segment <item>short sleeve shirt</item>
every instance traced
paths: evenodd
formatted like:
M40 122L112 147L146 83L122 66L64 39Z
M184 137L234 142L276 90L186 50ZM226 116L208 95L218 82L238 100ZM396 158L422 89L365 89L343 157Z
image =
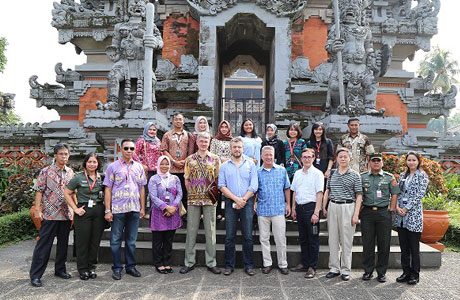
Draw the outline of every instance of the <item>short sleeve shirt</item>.
M350 168L344 173L340 174L338 170L334 171L327 182L327 187L330 191L329 196L330 199L336 201L356 201L356 194L362 194L362 183L360 174Z
M317 193L323 192L324 184L324 176L322 172L318 169L312 166L306 171L306 172L302 169L296 171L294 175L293 181L291 186L291 190L295 192L295 199L296 203L300 205L312 202L316 202L317 198Z
M168 151L171 156L174 160L184 160L190 155L194 152L193 138L188 132L183 129L181 133L177 133L171 130L164 134L161 144L160 151ZM184 173L184 169L176 166L172 164L170 172L173 173Z
M373 206L384 207L390 205L391 196L399 194L400 190L394 176L391 174L382 170L378 173L374 174L369 171L361 174L363 187L363 205L368 206Z
M188 205L197 205L201 206L206 205L214 205L208 195L209 185L218 178L220 164L220 160L218 156L210 152L206 155L203 159L197 154L193 154L186 158L184 173L184 178L189 181L189 187L187 191L187 201Z
M84 172L79 172L81 173L76 173L74 177L70 181L67 185L68 189L76 192L78 203L88 203L89 200L93 200L95 202L100 202L104 201L101 193L99 192L103 191L103 186L100 174L97 174L97 179L95 183L91 177L87 178ZM91 190L90 188L94 183L94 186Z
M61 171L55 164L42 168L33 189L42 193L41 208L42 206L43 214L45 220L67 220L71 219L71 215L63 194L65 186L67 185L74 175L74 172L69 168L65 166Z
M257 213L258 216L263 216L267 217L283 215L285 214L285 207L286 203L284 190L288 189L290 186L289 180L286 169L283 167L275 164L270 170L260 167L258 171L258 182Z
M364 134L359 133L354 139L348 134L343 135L340 140L340 145L350 150L352 154L350 165L352 169L359 173L367 171L368 167L368 162L367 157L374 153L374 148L371 143L368 137Z

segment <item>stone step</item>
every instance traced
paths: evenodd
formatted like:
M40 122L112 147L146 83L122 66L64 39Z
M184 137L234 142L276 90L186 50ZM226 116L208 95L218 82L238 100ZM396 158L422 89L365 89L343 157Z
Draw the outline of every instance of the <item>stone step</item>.
M138 231L138 241L152 241L152 233L150 229L144 227L140 227ZM298 237L299 235L297 229L295 231L291 230L286 232L287 245L298 245ZM185 243L186 239L186 229L177 229L174 239L174 242ZM218 229L216 232L216 240L217 244L225 244L225 240L226 232L224 229ZM325 245L328 243L328 231L320 231L319 235L320 237L320 244ZM205 229L199 229L196 240L197 243L205 243ZM362 245L362 235L360 231L356 231L354 235L354 245ZM391 245L399 245L398 237L396 232L392 230L391 239ZM259 231L255 229L253 237L254 244L260 244L259 239ZM236 242L238 244L242 244L243 239L240 230L237 231ZM110 240L110 229L106 229L103 235L103 240ZM270 240L271 244L275 246L273 235L271 235Z

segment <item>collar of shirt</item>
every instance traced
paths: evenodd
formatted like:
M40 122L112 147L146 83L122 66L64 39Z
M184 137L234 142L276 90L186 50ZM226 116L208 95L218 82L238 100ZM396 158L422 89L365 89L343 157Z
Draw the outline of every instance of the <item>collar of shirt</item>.
M121 157L119 160L120 164L125 165L129 164L123 159ZM135 164L134 163L134 161L132 158L129 163L131 165Z
M351 135L351 133L348 134L348 138L352 140L357 139L355 138L360 138L361 137L361 133L359 131L356 136L353 138Z
M375 175L383 176L384 172L383 174L383 169L382 169L376 174ZM369 170L368 173L369 175L373 175L375 174L370 171L372 170Z
M52 164L50 167L54 169L57 173L58 172L62 171L66 173L71 169L65 165L63 169L60 169L56 164Z
M176 135L180 136L185 134L186 133L185 129L181 129L183 130L179 132L177 132L173 130L172 129L171 134L172 136Z
M273 169L277 169L281 168L281 166L276 164L273 164L272 168L269 169L264 167L263 164L260 168L260 170L264 170L268 172L269 172Z
M238 165L240 166L237 166L235 162L234 163L233 159L229 159L228 162L234 164L236 167L240 167L246 163L246 161L249 161L250 159L250 158L243 154L242 155L242 159L240 164ZM252 159L251 160L252 162Z
M305 171L303 167L301 168L301 172L306 175L308 175L310 170L315 167L312 166L314 165L311 166Z

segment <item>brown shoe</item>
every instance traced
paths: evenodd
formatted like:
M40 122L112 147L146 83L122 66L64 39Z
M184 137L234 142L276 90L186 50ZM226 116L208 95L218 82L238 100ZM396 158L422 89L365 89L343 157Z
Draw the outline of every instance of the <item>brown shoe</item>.
M304 277L310 279L315 277L316 273L316 271L311 267L309 267Z
M295 272L306 272L308 269L301 264L298 264L298 265L290 269L290 271Z
M262 273L265 274L269 274L272 270L273 269L272 266L269 266L262 268Z

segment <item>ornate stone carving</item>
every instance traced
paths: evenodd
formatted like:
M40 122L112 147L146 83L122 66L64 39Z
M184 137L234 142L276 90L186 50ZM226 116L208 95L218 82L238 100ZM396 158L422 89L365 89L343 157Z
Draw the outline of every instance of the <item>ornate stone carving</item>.
M55 2L53 4L52 17L52 21L51 25L54 27L59 28L67 27L72 25L72 20L81 18L100 17L105 14L100 9L99 1L81 1L81 3L77 3L73 0L61 0L61 3Z
M30 97L36 100L37 107L45 106L49 109L55 109L59 110L64 108L64 110L66 106L79 106L79 97L71 84L67 81L65 86L45 83L46 84L41 84L37 82L38 75L32 75L29 79L29 84L31 88L30 93ZM56 71L62 74L57 74L57 78L63 75L60 68L56 65ZM71 74L75 71L70 71ZM75 77L75 74L71 75Z
M247 69L258 77L261 78L265 77L265 67L259 64L252 56L248 55L239 55L233 59L228 65L224 65L223 72L225 77L230 77L239 69Z
M79 81L83 80L83 76L79 73L75 71L70 69L64 70L62 67L62 63L58 62L55 66L56 78L56 82L64 84L67 88L73 85L74 81Z
M326 105L327 109L340 114L345 114L357 116L364 114L380 114L384 112L375 111L375 106L377 90L376 77L384 75L390 60L391 52L388 46L384 45L380 50L373 49L372 36L369 24L366 21L366 11L368 4L365 0L339 0L340 16L340 39L336 39L336 27L331 25L326 45L326 49L329 53L333 63L329 81L329 93ZM345 93L345 105L339 105L339 87L337 61L337 54L340 50L343 60L343 81Z
M310 69L309 60L307 57L299 56L292 63L290 75L292 79L311 79L313 75L312 71Z
M177 77L177 69L175 65L169 60L159 59L157 63L157 67L155 72L158 80L169 80L176 79Z
M146 2L143 0L136 0L130 5L128 13L130 17L128 21L116 24L114 30L114 35L111 45L107 47L106 52L110 59L115 62L111 70L108 75L108 102L105 104L99 103L98 107L105 109L115 110L132 109L141 109L143 101L143 85L144 71L143 66L145 54L145 47L150 47L157 51L163 47L163 41L161 37L161 33L154 24L154 36L146 40L144 37L146 27L145 23L142 19L145 15L145 8ZM152 85L156 84L156 79L153 75ZM120 87L124 88L120 94Z
M1 93L0 91L0 112L4 114L8 114L7 113L14 108L14 102L15 94L9 93Z
M278 16L291 16L295 15L301 11L305 6L307 2L306 0L254 0L256 4ZM187 0L192 10L197 16L204 15L216 15L220 12L237 4L237 0ZM242 2L249 2L247 1L243 1L239 0Z
M193 77L197 77L198 75L198 62L196 58L191 54L187 54L189 55L181 55L181 61L178 72L180 77L188 78Z

